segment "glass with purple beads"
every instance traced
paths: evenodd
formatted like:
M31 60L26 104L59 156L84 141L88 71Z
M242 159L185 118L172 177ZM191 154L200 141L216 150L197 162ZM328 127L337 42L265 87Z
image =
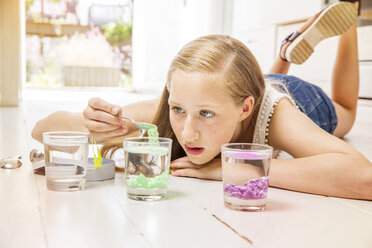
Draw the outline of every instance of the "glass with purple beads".
M221 150L223 182L224 202L226 207L234 210L247 211L262 211L265 207L267 199L269 182L269 172L273 149L269 146L265 145L250 143L228 143L222 145Z

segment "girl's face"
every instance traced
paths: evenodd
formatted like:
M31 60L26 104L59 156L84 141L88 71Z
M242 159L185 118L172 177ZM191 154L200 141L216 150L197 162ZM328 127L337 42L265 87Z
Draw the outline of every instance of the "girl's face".
M230 97L220 88L216 82L218 75L212 75L205 73L188 73L178 70L173 73L169 92L170 122L173 130L180 144L183 148L191 161L196 164L204 164L211 160L220 153L221 145L227 143L236 139L239 134L241 127L240 123L242 118L243 107L236 106Z

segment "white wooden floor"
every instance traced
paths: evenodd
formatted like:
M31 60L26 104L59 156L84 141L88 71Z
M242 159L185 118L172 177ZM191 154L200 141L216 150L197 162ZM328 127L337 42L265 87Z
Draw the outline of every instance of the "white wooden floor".
M231 211L223 207L221 182L184 178L170 177L169 192L166 200L153 203L132 201L126 198L123 173L117 173L115 179L106 182L88 183L86 190L68 193L48 191L45 184L45 177L33 174L31 164L28 160L29 151L34 148L42 149L41 145L30 138L31 128L37 120L56 110L82 111L89 97L99 95L112 103L125 104L140 100L153 98L156 94L131 94L123 92L78 92L35 90L25 90L24 101L19 108L0 108L0 158L18 155L23 155L23 166L15 170L0 170L0 247L169 247L338 247L372 247L372 202L320 196L270 188L267 208L264 212L250 213ZM372 102L360 101L356 124L345 140L362 152L366 157L372 160Z

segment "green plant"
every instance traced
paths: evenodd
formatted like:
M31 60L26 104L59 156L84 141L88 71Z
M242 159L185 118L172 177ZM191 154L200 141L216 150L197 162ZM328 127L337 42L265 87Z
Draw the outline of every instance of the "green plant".
M29 8L33 5L34 1L35 0L26 0L25 3L26 12L28 12Z
M125 23L121 20L115 20L117 21L107 24L102 27L104 35L108 41L116 43L119 43L123 41L132 34L132 24L128 23L127 24Z

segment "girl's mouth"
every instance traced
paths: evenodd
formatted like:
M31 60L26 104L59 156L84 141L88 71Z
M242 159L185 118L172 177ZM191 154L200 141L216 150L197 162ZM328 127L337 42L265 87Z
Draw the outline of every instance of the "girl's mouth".
M185 145L186 151L188 154L193 155L200 155L204 150L204 148L200 147L196 147L188 145Z

